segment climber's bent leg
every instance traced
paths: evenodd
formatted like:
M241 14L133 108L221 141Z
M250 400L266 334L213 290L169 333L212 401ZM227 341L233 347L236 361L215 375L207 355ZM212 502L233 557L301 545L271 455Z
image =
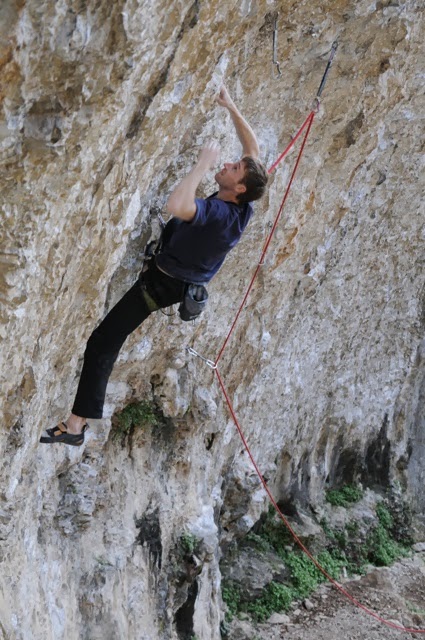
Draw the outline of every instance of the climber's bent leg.
M156 302L159 308L168 306L181 301L184 295L185 283L169 276L158 270L155 265L151 264L147 272L143 273L135 284L112 309L101 323L95 330L88 341L84 357L84 363L72 412L76 416L95 419L102 418L107 383L120 350L127 337L149 316L152 310L151 303L152 299ZM144 286L149 296L149 304L144 295Z
M102 417L103 407L107 383L120 350L128 335L138 327L150 314L149 310L137 282L112 309L101 323L93 332L88 340L84 356L84 361L77 392L72 410L73 415L94 419Z

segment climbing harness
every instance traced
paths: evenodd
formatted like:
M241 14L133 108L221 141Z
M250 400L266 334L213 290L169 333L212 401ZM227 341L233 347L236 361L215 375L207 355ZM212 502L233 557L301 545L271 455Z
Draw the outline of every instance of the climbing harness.
M293 146L301 135L305 131L300 150L297 157L285 192L273 225L264 245L261 255L245 294L228 333L218 354L214 361L207 358L199 353L192 347L188 346L187 351L192 355L199 358L213 370L215 374L233 420L245 449L271 503L296 543L331 584L354 605L386 626L396 630L416 634L425 634L425 629L408 628L384 618L364 605L355 598L334 579L330 575L318 562L296 534L282 512L272 494L251 452L247 442L218 368L218 363L229 341L261 267L264 263L264 258L274 234L291 187L313 123L314 118L320 107L320 98L338 45L335 41L332 46L329 59L324 73L311 111L300 128L286 148L268 170L269 175L273 171ZM275 38L274 41L274 57L273 61L275 64Z
M150 312L158 311L159 307L157 303L154 299L149 293L147 289L146 283L142 275L148 270L149 266L149 262L153 259L157 252L159 247L158 241L154 240L147 243L143 255L143 261L141 273L139 277L139 281L140 287L143 297Z
M208 293L206 288L203 284L188 283L185 288L185 295L178 309L179 317L184 321L193 321L205 310L208 299ZM143 262L141 274L147 271L150 261L155 259L155 256L160 253L163 246L166 241L167 235L166 224L160 212L157 213L162 231L159 239L148 242L143 253ZM140 277L140 285L142 293L148 308L151 312L160 310L162 314L168 317L174 316L176 313L166 313L158 305L152 296L148 292L144 279Z

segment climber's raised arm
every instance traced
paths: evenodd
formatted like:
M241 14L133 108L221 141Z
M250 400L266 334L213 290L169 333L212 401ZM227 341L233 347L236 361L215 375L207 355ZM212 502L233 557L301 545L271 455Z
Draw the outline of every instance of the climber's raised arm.
M220 149L218 144L214 142L210 142L202 149L197 163L189 173L173 190L168 199L166 207L167 212L185 221L189 221L194 218L196 211L195 196L197 187L208 170L213 167L217 160L219 155Z
M240 112L231 98L225 86L222 86L219 94L217 97L218 104L228 109L230 114L238 136L243 148L243 156L249 156L257 160L259 156L259 146L255 135L252 129Z

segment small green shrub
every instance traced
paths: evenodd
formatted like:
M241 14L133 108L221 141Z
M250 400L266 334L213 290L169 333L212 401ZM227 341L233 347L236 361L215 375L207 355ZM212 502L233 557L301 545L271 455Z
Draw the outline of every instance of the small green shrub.
M301 599L306 597L316 589L320 583L324 582L326 578L323 574L306 554L298 552L292 552L287 554L285 561L291 572L291 581L293 585L293 597L297 599ZM338 578L341 572L342 567L346 566L347 562L345 556L339 552L326 550L318 554L317 559L318 564L334 579Z
M346 531L349 538L351 538L358 535L360 530L360 526L358 521L354 520L356 521L351 521L346 524Z
M390 538L388 531L381 525L378 525L371 533L367 545L369 561L377 566L388 566L394 562L399 557L403 554L401 546L396 542Z
M393 526L393 518L389 510L384 502L380 502L376 507L376 514L378 518L380 524L387 530L391 530Z
M329 541L328 548L334 558L339 554L343 565L350 574L357 573L364 573L366 564L372 564L378 566L387 566L391 564L397 559L407 554L408 543L402 544L397 540L396 533L397 527L392 513L392 509L389 502L385 500L379 503L376 508L377 522L367 533L360 534L360 527L358 521L351 521L347 523L344 530L330 528L326 522L322 520L321 525ZM403 523L403 539L412 540L408 536L408 527ZM398 511L402 511L401 506Z
M328 539L333 541L335 538L334 530L330 527L329 523L326 518L323 517L319 522L319 523Z
M286 552L284 560L291 572L290 584L281 584L273 581L265 588L261 597L252 602L239 602L237 610L248 612L257 622L263 622L274 612L287 611L293 599L303 599L312 593L320 583L326 579L322 573L304 553L297 551ZM342 568L346 563L345 557L334 555L327 550L318 555L317 560L328 574L335 579L339 577Z
M291 571L291 580L294 586L293 589L293 593L296 598L304 598L309 595L312 591L316 589L321 580L322 575L309 558L304 553L289 553L286 559L286 562Z
M244 603L242 610L251 614L254 619L259 622L264 622L272 613L276 612L287 611L293 599L292 589L285 585L272 581L267 586L264 590L262 596L253 602Z
M285 524L277 515L273 506L271 506L266 516L254 535L260 538L270 546L280 555L284 554L288 545L292 545L294 541L292 536Z
M394 535L394 528L395 528L393 515L390 511L388 504L381 502L376 507L378 522L375 528L371 531L367 541L367 550L368 560L378 566L390 566L395 560L408 554L406 545L400 544Z
M259 535L252 532L249 532L246 537L246 541L253 545L257 550L265 553L273 551L274 547L265 539Z
M184 553L189 555L193 554L196 548L200 541L195 535L188 533L183 533L180 537L180 545Z
M318 562L331 578L338 579L340 575L343 568L347 567L348 562L344 552L337 550L326 550L318 554L317 559ZM327 579L321 572L320 583Z
M241 595L240 589L231 581L227 581L222 583L222 598L227 607L226 620L230 622L236 614L240 611Z
M346 530L337 530L337 528L334 532L334 538L335 540L338 544L341 549L344 549L347 545L348 540L347 539L347 534Z
M128 404L121 412L116 415L116 428L114 432L114 437L117 438L128 435L133 428L143 428L151 426L156 426L160 423L158 410L153 403L146 401L142 401Z
M385 501L379 504L377 508L377 513L382 523L383 513L384 509L388 511L392 520L392 524L386 527L391 531L391 537L405 547L410 547L414 542L412 535L412 511L410 506L403 498L401 491L394 487L390 491Z
M326 501L334 506L341 506L347 508L352 504L358 502L363 496L364 492L359 486L355 485L346 485L340 489L334 489L326 491Z

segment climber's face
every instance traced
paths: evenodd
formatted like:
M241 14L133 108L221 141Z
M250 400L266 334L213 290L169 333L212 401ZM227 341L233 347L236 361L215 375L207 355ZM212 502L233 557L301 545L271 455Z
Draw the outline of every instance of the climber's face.
M224 163L222 170L215 175L215 179L221 189L229 190L236 194L243 192L247 189L241 182L245 175L245 166L243 160L233 163Z

